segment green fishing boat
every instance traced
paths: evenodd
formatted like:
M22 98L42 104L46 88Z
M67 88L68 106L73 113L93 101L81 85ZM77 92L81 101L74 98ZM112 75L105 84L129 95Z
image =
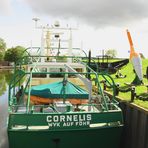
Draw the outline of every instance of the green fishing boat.
M9 148L14 148L90 148L119 148L120 138L123 126L122 110L118 106L118 104L115 98L115 85L113 79L107 73L97 73L84 63L82 61L82 57L72 56L73 49L71 43L72 43L71 34L68 43L69 45L67 56L58 54L62 51L62 49L59 41L56 55L51 55L51 49L55 49L47 43L47 48L42 45L37 55L31 55L31 53L16 63L15 72L9 87L9 106L8 129ZM103 91L101 82L104 79L113 90L113 94L112 97L107 96ZM60 30L59 25L56 24L50 28L49 27L42 31L47 33L46 37L48 40L47 35L52 34L57 38L61 33L53 33L54 29ZM65 28L71 33L72 28ZM47 41L43 35L42 41ZM45 49L49 50L45 55ZM52 29L52 33L48 31ZM62 40L57 39L58 41Z

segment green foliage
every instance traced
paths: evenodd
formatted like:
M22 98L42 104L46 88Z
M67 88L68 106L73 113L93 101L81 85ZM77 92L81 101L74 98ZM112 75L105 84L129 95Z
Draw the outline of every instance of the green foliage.
M120 83L120 86L125 86L124 82L125 83L130 83L134 80L135 76L135 73L133 71L133 67L131 62L130 62L126 65L128 66L123 67L120 71L122 74L128 76L125 78L116 78L115 74L111 76L114 78L114 79L116 83ZM146 74L146 69L148 65L147 66L148 62L148 59L143 59L142 62L142 68L143 74ZM145 78L143 78L143 82L146 83L147 83L147 79Z
M11 70L0 70L0 96L4 94L6 92L7 88L8 84L9 86L10 79L12 79L13 71Z
M0 39L0 51L4 52L6 49L6 45L5 41L1 38Z
M65 56L57 56L56 59L57 61L62 62L66 62L67 61L67 57Z
M114 49L108 49L108 51L107 49L105 53L108 57L109 56L113 58L115 58L117 54L117 51Z
M1 38L0 39L0 61L2 61L4 57L4 54L6 49L6 45L5 41Z
M134 103L144 108L148 109L148 101L138 100L134 100Z
M2 61L4 56L4 53L0 52L0 61Z
M9 85L10 81L12 78L14 71L12 70L6 70L2 72L6 75L5 76L6 84Z
M5 92L7 87L6 86L6 80L5 75L5 71L0 70L0 96Z
M116 84L119 83L120 85L120 87L124 87L125 89L129 87L129 86L124 83L129 83L129 84L133 81L135 77L135 73L133 71L133 67L131 63L131 61L128 65L123 68L122 68L120 72L124 75L126 75L126 78L116 78L115 74L112 75L113 78ZM146 93L147 93L147 90L146 85L148 85L148 80L144 77L143 79L144 85L142 85L136 86L136 93L137 95L141 95L141 96ZM131 99L131 92L124 93L120 92L119 95L119 97L124 98L122 99L130 101ZM146 101L144 101L136 99L134 102L134 103L143 107L148 108L147 103L148 105L148 100ZM148 65L148 59L143 59L142 62L142 67L143 73L145 76L146 72L146 69Z
M25 54L24 52L25 48L21 46L15 46L17 47L13 47L9 49L5 52L5 57L3 58L7 61L11 62L15 62L22 58Z

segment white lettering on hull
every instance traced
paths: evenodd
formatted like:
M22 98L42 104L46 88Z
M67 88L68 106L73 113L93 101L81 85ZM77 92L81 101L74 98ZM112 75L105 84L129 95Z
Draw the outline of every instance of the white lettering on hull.
M80 126L87 126L89 125L91 120L92 120L92 118L91 114L80 114L76 115L48 115L46 119L46 120L48 123L49 127L65 127Z

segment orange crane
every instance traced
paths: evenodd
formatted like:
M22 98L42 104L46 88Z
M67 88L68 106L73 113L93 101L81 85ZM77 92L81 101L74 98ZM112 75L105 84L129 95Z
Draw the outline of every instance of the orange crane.
M142 61L140 56L139 53L136 52L134 48L131 36L129 31L127 30L126 29L128 40L129 40L130 48L130 59L132 63L134 69L137 76L135 79L134 82L138 83L136 84L141 84L142 80L143 80L142 65ZM137 79L138 76L138 79L141 81L137 82L135 81L139 81Z

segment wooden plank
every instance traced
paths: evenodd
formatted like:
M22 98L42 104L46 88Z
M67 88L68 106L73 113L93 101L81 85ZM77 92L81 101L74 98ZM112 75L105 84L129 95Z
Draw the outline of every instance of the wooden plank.
M136 137L137 132L138 120L138 111L137 110L133 108L133 112L131 118L131 123L132 121L131 126L132 124L131 129L131 134L132 132L131 141L131 148L136 148L136 144L137 136Z
M143 112L143 110L139 109L137 109L137 107L132 106L127 103L123 102L122 102L120 106L122 108L124 117L124 127L122 135L121 145L120 148L127 148L128 145L128 148L148 148L148 117L147 113Z
M145 136L144 145L145 147L143 148L148 148L148 114L146 118L146 122L145 125L146 123L145 132Z
M146 125L147 115L142 112L140 112L140 118L138 118L138 126L139 124L138 131L138 137L137 142L138 140L137 144L137 148L146 148L145 146L145 142L146 138L145 140L146 136L146 129L148 125L147 123Z

